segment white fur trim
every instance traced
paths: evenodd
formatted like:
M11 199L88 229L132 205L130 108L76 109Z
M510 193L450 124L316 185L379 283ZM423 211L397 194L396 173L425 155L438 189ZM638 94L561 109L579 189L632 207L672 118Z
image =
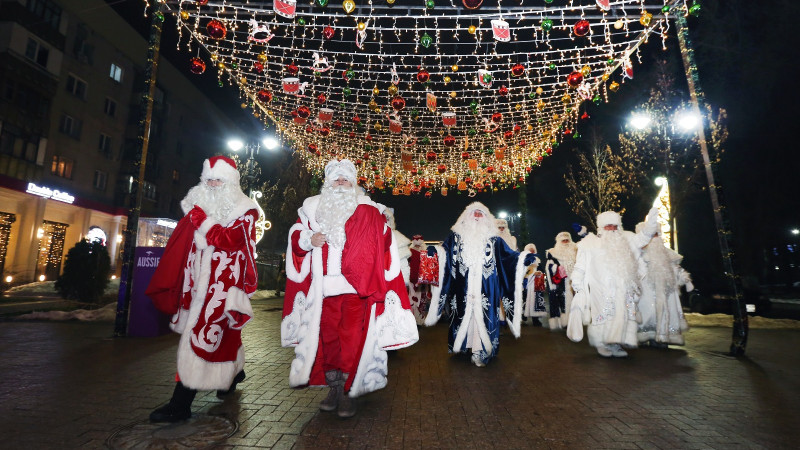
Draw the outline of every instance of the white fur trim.
M384 271L385 279L387 281L393 280L400 275L400 260L398 248L394 233L388 226L384 226L384 233L389 232L391 236L390 252L391 262L389 269Z
M369 326L362 353L351 388L348 395L354 398L364 394L384 388L387 384L388 366L388 354L379 346L376 325L376 305L373 303L370 313Z
M298 315L293 317L298 321L293 324L282 324L282 333L287 329L296 328L294 335L296 337L295 358L291 363L289 377L290 386L294 387L306 385L308 383L318 347L319 340L323 298L322 291L323 280L322 251L321 247L315 247L310 254L312 267L312 280L309 292L302 304L298 304L296 297L294 306L299 308L283 319L285 323L298 310ZM282 335L282 341L286 341L287 337Z
M240 289L232 286L228 291L225 305L226 313L230 321L228 326L233 329L242 329L246 322L235 328L232 324L236 323L229 311L234 311L248 316L252 319L254 315L250 301L250 296Z
M194 238L195 244L199 252L200 251L205 250L209 246L205 237L205 233L200 233L199 231L195 230L194 234Z
M201 224L197 229L197 233L198 233L205 238L205 237L210 229L215 225L217 225L217 222L207 217Z
M399 295L394 291L389 290L387 293L384 303L384 311L376 320L376 330L378 338L378 345L384 349L398 349L407 347L412 345L419 340L418 330L413 313L409 310L403 308Z
M524 280L527 267L524 263L526 256L531 253L527 251L522 251L517 260L515 277L514 294L514 307L513 320L508 322L508 326L516 339L520 337L521 326L522 296L523 289L522 285ZM533 265L538 265L539 259L537 258Z
M441 301L441 290L445 274L445 269L446 257L444 248L439 245L435 246L439 264L438 285L435 286L431 286L431 300L428 313L426 316L424 324L428 326L436 325L441 315L438 312Z
M296 223L290 228L288 244L286 252L286 275L288 279L296 283L300 283L307 277L310 272L311 253L307 253L303 258L301 265L300 271L295 270L294 258L292 248L291 236L296 230L300 230L301 233L307 229L305 225Z
M310 251L313 249L313 245L311 239L314 233L312 230L302 230L299 235L298 244L300 248L306 251Z
M349 293L355 294L356 292L355 288L349 283L343 275L339 274L337 275L328 275L324 276L323 289L323 295L326 297L339 295Z
M238 170L222 159L216 161L213 168L211 167L209 159L206 159L203 163L201 178L204 181L212 179L219 179L228 182L239 184L240 176Z

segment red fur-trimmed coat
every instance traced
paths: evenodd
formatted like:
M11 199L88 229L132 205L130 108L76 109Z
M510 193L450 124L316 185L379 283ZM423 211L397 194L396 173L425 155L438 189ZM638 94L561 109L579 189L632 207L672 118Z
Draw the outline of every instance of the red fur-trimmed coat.
M365 325L364 339L355 375L351 374L345 387L351 398L386 387L388 370L386 350L404 348L418 341L417 326L411 311L403 277L400 271L400 259L392 231L381 212L380 207L365 196L360 196L358 206L345 225L346 243L341 253L326 243L321 247L312 247L310 237L321 229L314 218L321 196L307 198L299 212L299 219L289 232L286 262L287 285L281 329L282 346L295 348L295 357L290 368L289 380L292 387L309 385L316 386L325 385L320 344L320 324L324 297L354 292L367 303L368 319Z
M190 251L184 267L184 280L179 310L172 318L170 326L176 332L182 334L179 344L177 362L179 376L182 383L191 389L206 390L228 389L234 377L244 366L244 350L241 339L241 330L253 315L250 298L257 286L257 273L255 263L255 225L258 215L255 203L242 193L224 224L220 224L208 217L195 232Z

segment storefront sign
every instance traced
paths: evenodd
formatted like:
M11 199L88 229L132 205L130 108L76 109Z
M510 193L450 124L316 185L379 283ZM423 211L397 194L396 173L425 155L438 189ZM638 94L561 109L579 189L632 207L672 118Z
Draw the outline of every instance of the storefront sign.
M75 197L67 193L45 187L38 186L33 183L28 183L26 192L46 198L55 200L70 204L74 203Z

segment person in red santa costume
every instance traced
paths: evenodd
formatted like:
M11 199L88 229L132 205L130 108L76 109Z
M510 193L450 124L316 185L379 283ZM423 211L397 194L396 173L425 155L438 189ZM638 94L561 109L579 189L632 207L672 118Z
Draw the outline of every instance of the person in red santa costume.
M157 286L175 286L165 290L167 297L177 299L170 325L173 331L181 334L177 355L177 383L172 397L168 404L153 411L150 416L151 422L175 422L191 418L191 404L198 390L217 390L217 396L223 396L234 391L237 383L244 379L244 350L241 338L241 330L253 315L250 298L257 288L257 274L255 264L255 226L258 216L256 203L241 191L238 172L234 161L225 156L216 156L204 161L200 184L191 189L181 203L185 216L177 225L148 289L148 293L158 304Z
M295 348L295 358L290 366L289 382L292 387L307 386L330 386L328 396L319 404L322 411L337 411L337 415L344 418L354 416L357 410L356 397L386 387L388 369L386 351L410 346L418 341L418 333L401 272L397 246L393 233L381 211L381 207L362 194L356 185L356 167L347 159L330 161L325 168L325 180L320 194L306 199L298 212L299 218L289 231L286 264L287 284L281 328L282 346Z

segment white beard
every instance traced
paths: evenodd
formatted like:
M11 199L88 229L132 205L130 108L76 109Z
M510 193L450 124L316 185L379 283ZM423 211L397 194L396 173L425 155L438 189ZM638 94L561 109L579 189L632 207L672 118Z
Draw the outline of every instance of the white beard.
M638 280L637 265L634 255L626 238L621 231L605 231L600 237L601 241L601 245L606 257L604 263L606 267L613 275L630 288Z
M340 250L343 249L346 241L345 224L352 215L358 205L358 193L354 187L349 188L342 186L335 187L331 186L326 186L322 188L319 205L315 214L315 218L320 226L320 230L326 237L328 244Z
M549 250L549 253L558 260L559 264L565 268L567 274L571 275L576 261L577 245L573 241L566 244L558 241L553 248Z
M413 240L412 239L410 248L414 250L421 251L425 250L425 248L424 241L420 240Z
M234 208L244 195L238 185L231 184L226 182L221 185L216 187L212 187L202 182L190 189L185 198L181 201L181 205L184 211L189 211L196 205L203 209L206 215L218 223L225 225L230 221L230 214Z
M494 221L485 216L478 220L468 217L452 228L456 232L461 236L462 242L462 253L461 258L467 267L471 267L482 266L486 257L486 247L489 242L491 237L497 236L497 229Z
M660 237L655 237L643 250L643 256L647 264L647 275L651 283L657 286L670 286L670 281L673 277L673 265L671 251L665 247Z

